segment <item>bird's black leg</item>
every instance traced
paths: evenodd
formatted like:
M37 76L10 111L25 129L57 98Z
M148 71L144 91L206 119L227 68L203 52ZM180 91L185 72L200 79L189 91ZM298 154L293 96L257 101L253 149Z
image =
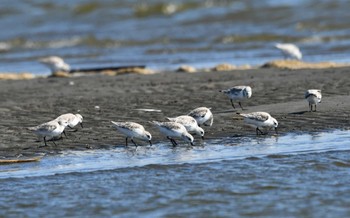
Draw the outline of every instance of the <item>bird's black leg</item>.
M239 106L240 106L242 110L244 110L241 104L241 102L239 102Z
M53 139L51 140L54 145L57 146L57 145L54 141Z
M133 141L135 140L131 139L131 143L132 141L133 143L137 148L139 146Z
M232 107L235 109L235 107L232 99L230 99Z
M128 137L126 137L126 143L125 145L127 148L128 144Z
M315 108L314 112L318 111L316 109L316 103L314 107L315 107Z
M259 131L257 130L259 130L257 126L256 131L256 135L259 135Z
M64 130L63 132L66 138L68 138Z
M168 136L167 137L171 142L173 146L176 146L177 144L174 139L173 139Z
M258 127L256 128L257 134L258 136L259 134L257 133L260 133L262 135L266 135L266 133L262 132Z
M46 137L45 135L44 140L45 146L47 146Z
M309 103L309 112L312 112L312 105L313 104Z
M69 126L68 125L69 128L73 130L74 131L70 131L70 132L74 132L78 131L78 130Z

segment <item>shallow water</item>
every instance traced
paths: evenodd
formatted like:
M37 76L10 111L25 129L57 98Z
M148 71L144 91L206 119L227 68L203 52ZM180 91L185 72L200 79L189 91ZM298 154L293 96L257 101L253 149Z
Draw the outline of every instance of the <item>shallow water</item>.
M141 64L156 69L174 69L180 65L185 64L201 67L211 67L216 64L224 62L240 65L245 64L258 65L281 57L281 53L272 47L277 42L295 43L301 48L306 61L326 61L349 62L350 42L350 13L350 5L347 0L294 0L251 0L241 1L215 0L177 0L169 1L161 0L139 1L134 0L76 1L72 2L67 0L44 2L40 0L21 1L17 0L4 0L0 8L0 26L3 31L0 32L0 72L31 72L39 74L47 74L49 70L35 60L39 58L50 55L62 56L74 68L81 68Z
M350 149L349 145L350 131L333 131L335 132L301 135L293 134L285 136L248 138L240 137L206 141L202 144L192 148L185 146L173 148L167 143L156 144L152 147L125 148L120 146L109 150L70 151L54 156L48 156L36 163L0 165L0 216L48 217L69 216L110 216L133 217L141 215L147 217L256 217L260 216L279 217L348 217L350 213L350 187L348 183L350 179Z

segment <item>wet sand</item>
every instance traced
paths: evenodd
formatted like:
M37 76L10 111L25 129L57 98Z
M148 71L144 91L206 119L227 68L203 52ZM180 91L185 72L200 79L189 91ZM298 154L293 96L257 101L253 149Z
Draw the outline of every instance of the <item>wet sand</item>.
M6 81L0 81L0 113L1 117L0 140L0 158L28 156L40 154L54 154L67 149L74 149L83 150L87 149L110 148L116 146L124 146L125 138L111 126L110 121L132 121L141 123L150 131L153 137L153 143L167 141L164 136L160 135L157 128L147 122L154 120L165 121L165 117L170 117L185 114L194 108L202 106L211 107L214 115L214 123L212 127L204 127L207 139L223 137L232 137L243 136L256 137L255 130L244 125L242 120L236 114L241 109L233 110L228 98L217 91L236 85L250 85L253 89L252 98L241 104L247 109L242 112L267 111L279 121L279 134L306 132L315 132L336 129L349 129L350 125L349 113L350 105L350 79L349 74L350 68L335 68L333 69L301 70L261 69L234 71L229 72L183 73L168 72L151 75L141 75L131 74L112 77L100 75L70 78L41 78L30 80ZM44 142L36 142L36 136L25 128L34 126L51 120L64 113L78 113L84 116L84 129L79 128L77 132L67 131L68 138L56 141L57 147L50 141L47 147L37 148ZM304 98L304 91L311 88L321 89L323 96L322 103L317 106L318 112L308 112L308 104ZM161 112L149 112L137 110L143 108L161 110ZM200 138L195 135L195 144L199 144ZM147 142L137 141L146 146ZM94 107L99 106L99 110Z

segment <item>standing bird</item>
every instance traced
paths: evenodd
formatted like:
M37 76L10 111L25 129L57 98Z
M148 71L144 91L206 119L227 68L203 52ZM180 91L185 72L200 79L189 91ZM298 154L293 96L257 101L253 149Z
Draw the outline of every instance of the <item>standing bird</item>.
M52 73L63 72L68 72L71 70L70 66L66 63L65 63L63 59L57 56L52 56L48 57L39 59L39 62L45 65L50 68L50 69Z
M138 145L134 142L133 138L137 138L143 140L148 140L150 144L151 147L152 145L151 141L152 137L151 134L147 131L145 130L143 126L137 123L133 122L117 122L111 121L114 127L123 134L127 136L126 139L126 146L128 146L128 140L129 136L131 138L131 142L137 147Z
M280 43L276 43L278 44L275 44L275 48L279 49L282 53L285 59L289 59L287 58L301 60L302 58L302 54L300 50L296 45L292 44L287 44L289 43L284 44Z
M319 103L321 103L322 93L321 95L321 90L314 89L310 89L305 92L305 98L309 103L309 110L311 113L313 104L315 107L314 111L316 112L316 105Z
M177 146L177 144L173 137L181 138L186 142L190 143L193 147L194 144L193 143L194 139L192 135L188 133L186 129L182 124L174 122L161 122L153 121L152 123L156 125L159 129L161 133L165 135L171 142L174 145L172 146Z
M43 137L45 145L46 147L47 145L46 141L62 135L60 134L65 133L64 131L69 122L65 121L61 121L53 120L46 123L41 124L35 127L29 127L28 130L30 130L34 132L38 137ZM54 141L52 141L55 146L57 146Z
M213 115L210 109L212 108L203 107L199 107L191 111L188 115L192 117L197 121L198 125L199 126L203 124L206 126L212 126L213 122Z
M80 125L83 129L83 123L82 125L83 119L82 115L78 114L67 113L67 114L60 115L60 116L56 118L56 120L61 121L67 121L68 123L68 127L72 129L77 125L80 124Z
M244 117L244 122L248 125L253 127L256 128L256 134L259 135L259 133L263 135L268 134L263 132L258 128L270 128L274 127L275 129L276 134L278 134L277 130L278 124L277 120L270 115L269 113L263 112L253 112L251 113L244 114L242 113L236 113L238 114L243 117Z
M243 108L241 104L241 101L251 98L252 94L252 90L250 86L235 86L231 88L226 90L221 90L218 92L222 92L225 94L229 97L233 108L235 109L234 102L238 101L239 105L243 111Z
M173 118L167 118L169 121L179 123L183 125L189 133L190 132L194 132L202 137L203 140L204 138L204 131L200 126L199 128L197 121L192 117L187 115L183 115Z

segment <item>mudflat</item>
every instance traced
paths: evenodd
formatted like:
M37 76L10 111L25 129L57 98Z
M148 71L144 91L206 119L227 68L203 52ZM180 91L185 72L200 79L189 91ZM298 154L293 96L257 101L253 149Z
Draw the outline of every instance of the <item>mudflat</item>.
M69 149L75 149L82 150L87 149L110 148L116 146L124 146L126 138L114 129L110 121L131 121L140 123L153 135L153 143L165 141L171 145L165 137L159 133L158 129L147 121L165 121L167 117L172 117L185 114L195 108L203 106L211 108L214 115L214 123L212 127L204 127L206 140L213 138L246 136L251 137L271 137L273 131L268 136L255 136L255 130L244 125L242 120L236 113L260 111L268 112L279 121L279 134L306 132L316 132L337 129L349 129L350 125L349 113L350 105L350 68L328 68L330 69L299 70L265 69L241 70L226 72L180 73L167 72L150 75L143 75L131 74L116 76L95 75L69 78L39 78L30 80L0 81L0 115L1 119L0 138L0 158L35 155L39 153L50 154ZM38 142L36 137L27 127L35 126L51 120L64 113L80 113L84 118L84 128L72 133L68 128L67 137L55 142L57 147L50 141L46 147L40 147L44 142ZM253 90L253 97L241 103L246 110L233 109L228 98L218 90L229 88L236 85L250 85ZM308 112L308 104L304 98L304 92L308 89L322 89L323 100L317 107L317 112ZM195 144L200 144L201 138L195 135ZM143 146L149 143L137 140ZM144 109L153 109L156 111L142 110Z

